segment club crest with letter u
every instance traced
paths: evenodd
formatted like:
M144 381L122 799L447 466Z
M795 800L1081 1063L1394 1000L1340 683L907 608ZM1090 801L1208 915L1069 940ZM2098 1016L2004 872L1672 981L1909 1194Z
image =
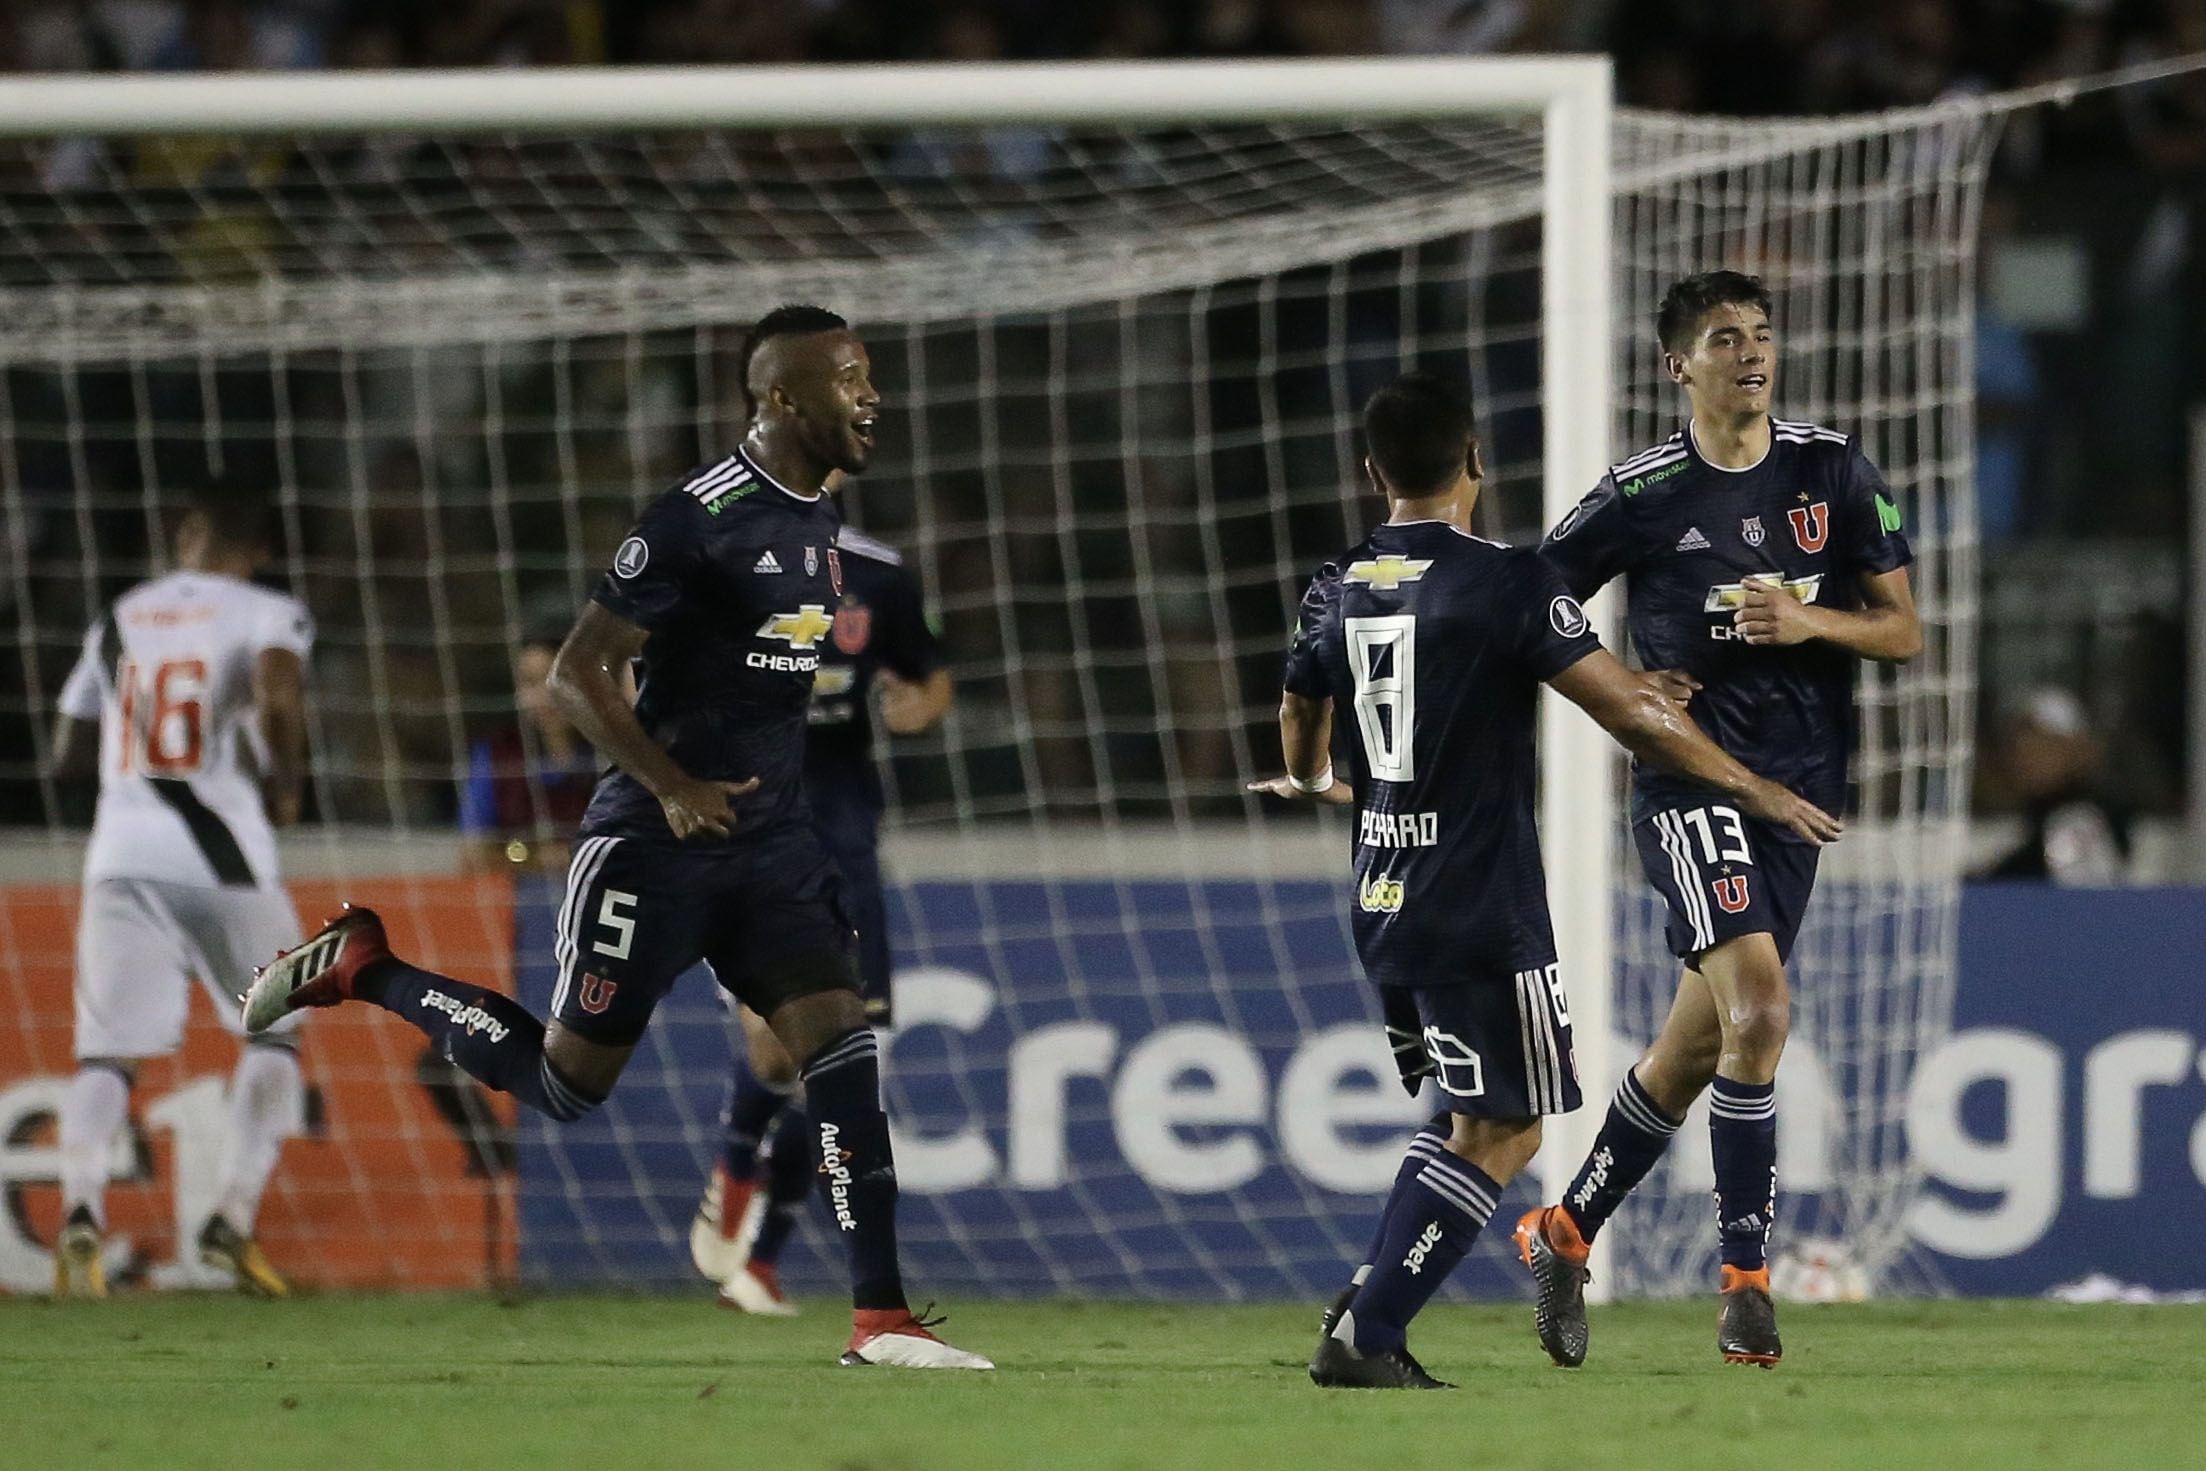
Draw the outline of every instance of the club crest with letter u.
M1819 501L1804 507L1794 507L1788 511L1787 517L1796 542L1802 551L1812 553L1822 550L1827 543L1829 528L1829 511L1827 502Z
M1712 889L1717 904L1724 912L1734 914L1742 912L1748 907L1749 900L1748 881L1745 875L1730 875L1713 880Z
M1748 547L1759 547L1767 537L1760 516L1756 515L1743 518L1741 526L1742 539Z

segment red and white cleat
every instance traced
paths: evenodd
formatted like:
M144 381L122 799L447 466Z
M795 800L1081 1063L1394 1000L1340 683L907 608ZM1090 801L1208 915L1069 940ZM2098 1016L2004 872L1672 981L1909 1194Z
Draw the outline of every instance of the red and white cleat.
M989 1359L951 1346L927 1330L941 1319L922 1320L907 1309L855 1311L852 1337L839 1361L844 1365L877 1365L929 1369L993 1370L996 1366Z
M263 1032L293 1010L334 1005L351 998L354 978L367 965L391 957L382 921L373 910L348 905L317 934L260 969L242 1000L245 1029L252 1034Z
M720 1306L754 1315L794 1318L800 1311L781 1289L776 1266L753 1260L746 1263L722 1283L718 1298Z
M763 1214L766 1199L756 1179L735 1179L721 1162L715 1164L690 1230L690 1248L693 1262L702 1275L716 1282L725 1282L745 1269Z

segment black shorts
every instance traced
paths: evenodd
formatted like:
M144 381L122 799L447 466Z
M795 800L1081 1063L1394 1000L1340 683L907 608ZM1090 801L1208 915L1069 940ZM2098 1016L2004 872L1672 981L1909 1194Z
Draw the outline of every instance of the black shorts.
M1667 808L1635 823L1633 830L1645 874L1669 906L1666 934L1672 954L1689 961L1715 946L1744 935L1765 932L1773 937L1781 960L1789 959L1814 882L1819 848L1783 837L1777 828L1745 816L1729 805L1712 802Z
M851 929L836 871L810 829L798 829L755 844L698 846L601 836L578 841L554 935L559 969L551 1013L562 1024L594 1043L633 1045L676 979L702 959L726 991L764 1017L792 999L828 990L856 988Z
M891 977L892 970L884 889L878 854L878 816L869 809L852 804L832 805L815 802L815 829L842 877L842 903L857 933L857 966L869 1024L885 1028L893 1024Z
M1519 1118L1573 1112L1584 1102L1574 1054L1572 1026L1557 964L1511 972L1497 969L1464 983L1426 987L1381 986L1383 1012L1388 1028L1419 1033L1445 1108L1451 1113L1482 1118Z

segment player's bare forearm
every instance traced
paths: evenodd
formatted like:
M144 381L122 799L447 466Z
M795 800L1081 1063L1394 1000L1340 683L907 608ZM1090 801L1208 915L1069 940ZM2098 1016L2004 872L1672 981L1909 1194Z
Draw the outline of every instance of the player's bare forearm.
M1749 581L1734 622L1745 642L1760 646L1787 646L1813 640L1825 641L1867 660L1903 664L1921 652L1924 636L1905 567L1881 574L1862 574L1858 583L1863 605L1858 611L1804 604L1779 587L1759 581Z
M290 649L272 648L260 650L254 666L254 693L261 742L268 764L263 776L264 804L272 823L278 827L294 824L300 817L307 736L304 702L304 667L299 655Z
M881 688L881 708L884 725L894 735L915 735L929 730L945 716L954 700L954 687L949 670L941 667L920 681L905 680L884 669L878 677Z
M688 780L688 773L643 729L624 690L622 673L642 649L649 632L592 601L586 607L556 655L546 685L559 710L593 747L655 795L662 797Z
M1703 784L1737 801L1751 815L1786 827L1815 843L1829 842L1841 834L1842 826L1835 818L1777 784L1752 772L1710 740L1679 704L1603 650L1596 650L1550 680L1556 691L1577 704L1629 752L1638 757Z
M64 715L57 720L52 741L49 774L54 781L65 783L89 782L98 775L100 727L97 721L87 721Z
M1329 698L1315 699L1287 691L1282 696L1279 718L1285 774L1249 783L1249 790L1293 800L1312 800L1341 806L1354 800L1348 784L1332 778L1330 756L1332 702Z

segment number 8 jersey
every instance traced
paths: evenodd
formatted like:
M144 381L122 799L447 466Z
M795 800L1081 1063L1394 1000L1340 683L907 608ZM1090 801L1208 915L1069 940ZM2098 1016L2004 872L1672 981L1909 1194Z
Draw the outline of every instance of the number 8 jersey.
M285 594L219 574L185 570L131 588L91 629L59 700L63 715L101 724L100 793L84 877L129 877L205 886L272 887L277 881L276 843L259 788L263 761L255 718L254 667L262 649L287 648L305 659L313 638L312 621L302 604Z
M1601 646L1556 573L1534 552L1485 541L1437 521L1382 525L1361 545L1321 570L1305 595L1283 682L1295 695L1334 701L1335 747L1343 747L1355 793L1356 940L1366 971L1380 985L1428 987L1479 980L1495 968L1515 973L1556 959L1535 821L1537 688Z

